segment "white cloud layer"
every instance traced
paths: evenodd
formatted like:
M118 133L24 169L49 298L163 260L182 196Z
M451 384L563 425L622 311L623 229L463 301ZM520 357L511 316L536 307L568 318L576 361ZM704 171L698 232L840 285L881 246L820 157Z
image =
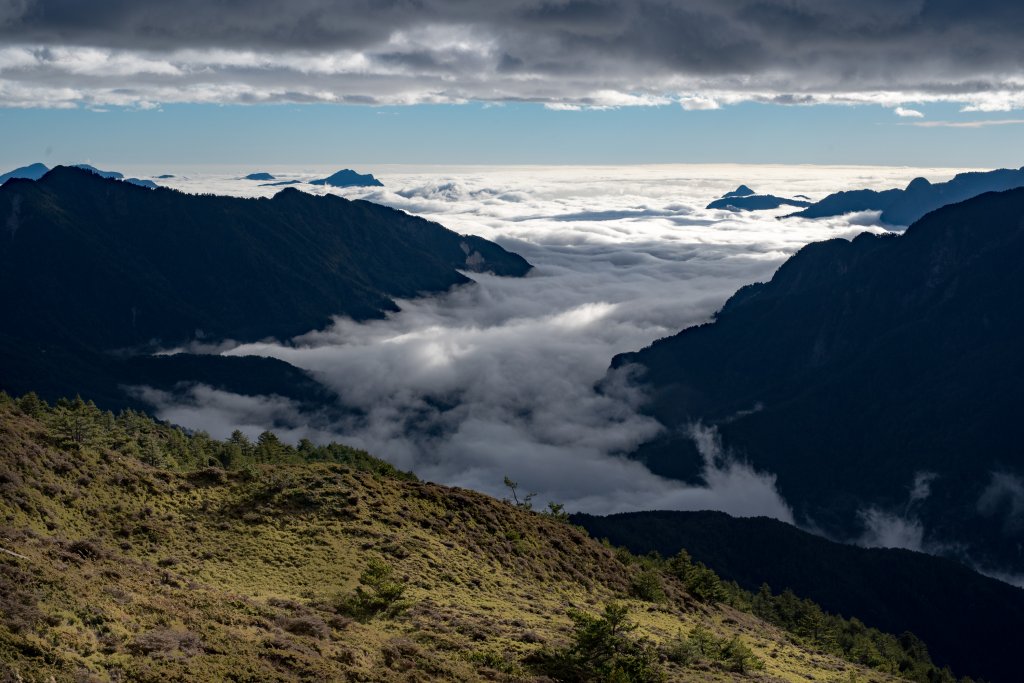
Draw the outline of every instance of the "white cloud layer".
M775 220L783 211L738 214L701 208L709 201L744 182L760 192L818 197L836 189L900 187L919 174L938 181L954 174L947 169L718 166L408 169L396 167L367 168L385 183L385 188L333 190L303 186L307 190L365 198L417 213L461 232L482 235L522 254L537 267L529 277L518 279L473 274L476 283L442 296L400 302L402 312L362 324L345 319L286 343L265 343L216 349L223 353L271 355L308 370L362 413L345 419L303 414L282 399L240 397L199 387L177 398L143 389L161 417L224 437L237 427L253 435L269 426L286 438L338 439L364 448L428 479L502 495L505 474L545 501L560 501L573 511L610 512L643 509L718 509L741 515L764 514L791 521L790 511L776 493L772 473L759 473L723 454L713 433L697 428L692 433L705 457L703 481L690 485L660 478L620 455L656 434L660 426L636 411L643 398L628 382L628 369L604 381L611 357L706 320L740 285L767 278L789 254L811 241L881 230L868 214L818 220ZM253 168L211 175L162 168L179 176L166 182L187 190L266 195L276 190L236 179ZM328 169L267 169L280 177L320 177ZM143 169L121 169L140 176Z
M457 0L425 0L414 3L319 0L210 2L199 0L79 3L62 0L0 0L0 106L101 106L172 102L334 102L388 104L481 101L536 101L558 109L661 105L673 101L689 109L706 109L746 100L786 104L873 103L893 107L910 102L959 102L969 111L1009 111L1024 103L1024 50L1018 38L1024 12L1016 3L982 0L968 4L933 0L719 0L512 0L500 3L468 3Z

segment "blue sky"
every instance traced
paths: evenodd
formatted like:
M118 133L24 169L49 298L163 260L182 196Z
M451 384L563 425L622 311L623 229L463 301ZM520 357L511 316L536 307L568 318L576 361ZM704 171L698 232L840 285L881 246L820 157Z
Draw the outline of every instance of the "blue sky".
M64 0L19 0L0 11L0 163L88 161L106 165L261 164L605 164L695 162L802 163L979 167L1018 166L1024 114L1024 4L997 0L630 0L550 0L370 2L359 0L234 0L230 3L195 0L81 3ZM1012 121L1008 126L950 127L984 120Z
M1013 120L1013 114L963 114L957 105L940 103L916 107L924 118L903 118L877 105L834 105L788 106L747 102L707 111L688 111L676 104L601 110L555 111L538 104L427 104L381 107L329 104L277 104L243 105L179 104L150 109L0 109L0 161L6 168L39 160L49 165L87 160L96 164L148 166L202 164L274 165L289 164L369 165L391 163L430 164L592 164L745 162L980 167L1019 166L1023 163L1024 124L975 127L917 127L920 122Z

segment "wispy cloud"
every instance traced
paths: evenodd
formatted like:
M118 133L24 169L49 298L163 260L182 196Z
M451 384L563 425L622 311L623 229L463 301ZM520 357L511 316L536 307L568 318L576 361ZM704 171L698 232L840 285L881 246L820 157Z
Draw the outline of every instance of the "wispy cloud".
M1024 119L1003 119L995 120L989 119L987 120L963 121L921 121L904 124L917 127L930 128L980 128L994 126L1021 125L1024 124Z
M894 109L894 112L897 116L907 118L923 118L924 114L917 110L906 108L899 106Z

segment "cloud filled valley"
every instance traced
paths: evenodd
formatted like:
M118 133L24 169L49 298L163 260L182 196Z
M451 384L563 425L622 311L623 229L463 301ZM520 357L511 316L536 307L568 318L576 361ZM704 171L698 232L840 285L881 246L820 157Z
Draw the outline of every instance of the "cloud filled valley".
M543 506L548 500L565 503L569 509L601 513L643 509L720 509L736 515L766 515L791 522L793 513L775 490L773 474L751 470L740 454L723 453L712 431L693 427L705 463L702 481L689 485L652 475L644 466L621 456L658 434L661 425L636 411L644 398L630 383L631 367L606 376L611 358L708 319L740 285L767 279L787 256L808 242L881 230L873 213L818 220L775 219L786 211L739 213L701 209L710 200L744 182L760 191L817 198L838 188L899 186L918 174L939 180L953 173L942 169L723 166L664 167L381 169L385 189L316 189L390 205L437 221L457 232L479 234L521 254L536 267L526 279L473 274L474 283L441 296L399 301L401 312L365 324L339 317L330 327L289 340L206 348L210 353L270 355L299 367L336 392L346 409L309 414L279 397L243 397L199 386L174 394L137 388L161 418L223 437L237 427L252 436L269 427L285 438L337 439L368 450L427 479L504 496L503 476L511 476ZM164 181L183 190L267 195L274 190L207 170ZM286 169L272 169L278 177L291 177Z

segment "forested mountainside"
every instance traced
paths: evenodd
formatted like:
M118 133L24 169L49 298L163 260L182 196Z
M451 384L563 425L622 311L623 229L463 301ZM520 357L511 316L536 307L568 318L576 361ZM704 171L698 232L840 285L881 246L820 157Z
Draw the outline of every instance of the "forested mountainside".
M839 239L807 245L782 265L770 281L740 288L710 323L687 329L638 352L617 356L612 366L637 365L650 400L644 409L669 428L659 440L645 445L635 454L657 472L682 479L699 480L703 463L687 430L698 421L716 428L731 455L777 476L776 485L799 519L839 538L856 539L893 519L920 535L907 542L971 559L982 566L1019 574L1024 568L1024 524L1020 524L1024 468L1016 418L1024 396L1024 260L1024 189L988 194L934 211L910 227L903 236L863 234L851 241Z
M949 559L900 549L866 548L837 543L768 517L736 518L721 512L650 511L602 516L572 515L572 521L584 527L595 538L605 538L640 555L654 551L669 557L684 549L724 578L756 593L766 583L775 591L790 590L817 603L830 612L857 617L869 625L891 632L911 631L928 643L934 659L960 672L996 681L1015 681L1020 675L1016 644L1024 617L1024 590L981 575Z
M80 393L115 407L132 403L118 387L165 371L170 362L153 371L141 360L126 368L124 357L199 341L283 339L327 326L334 315L346 315L358 319L378 317L397 308L393 298L441 292L471 282L460 270L521 277L532 267L524 259L482 238L459 234L415 216L365 201L351 201L331 195L318 197L287 188L269 200L188 194L164 188L153 190L103 178L80 168L56 167L38 180L11 179L0 188L0 213L7 231L0 243L0 315L5 323L0 338L0 376L3 388L16 392L37 391L52 398ZM221 362L215 375L229 375L232 368L220 361L185 361L192 372ZM276 394L303 393L303 388L282 384ZM267 376L281 376L283 371L267 362ZM228 384L243 384L247 378L233 374Z

